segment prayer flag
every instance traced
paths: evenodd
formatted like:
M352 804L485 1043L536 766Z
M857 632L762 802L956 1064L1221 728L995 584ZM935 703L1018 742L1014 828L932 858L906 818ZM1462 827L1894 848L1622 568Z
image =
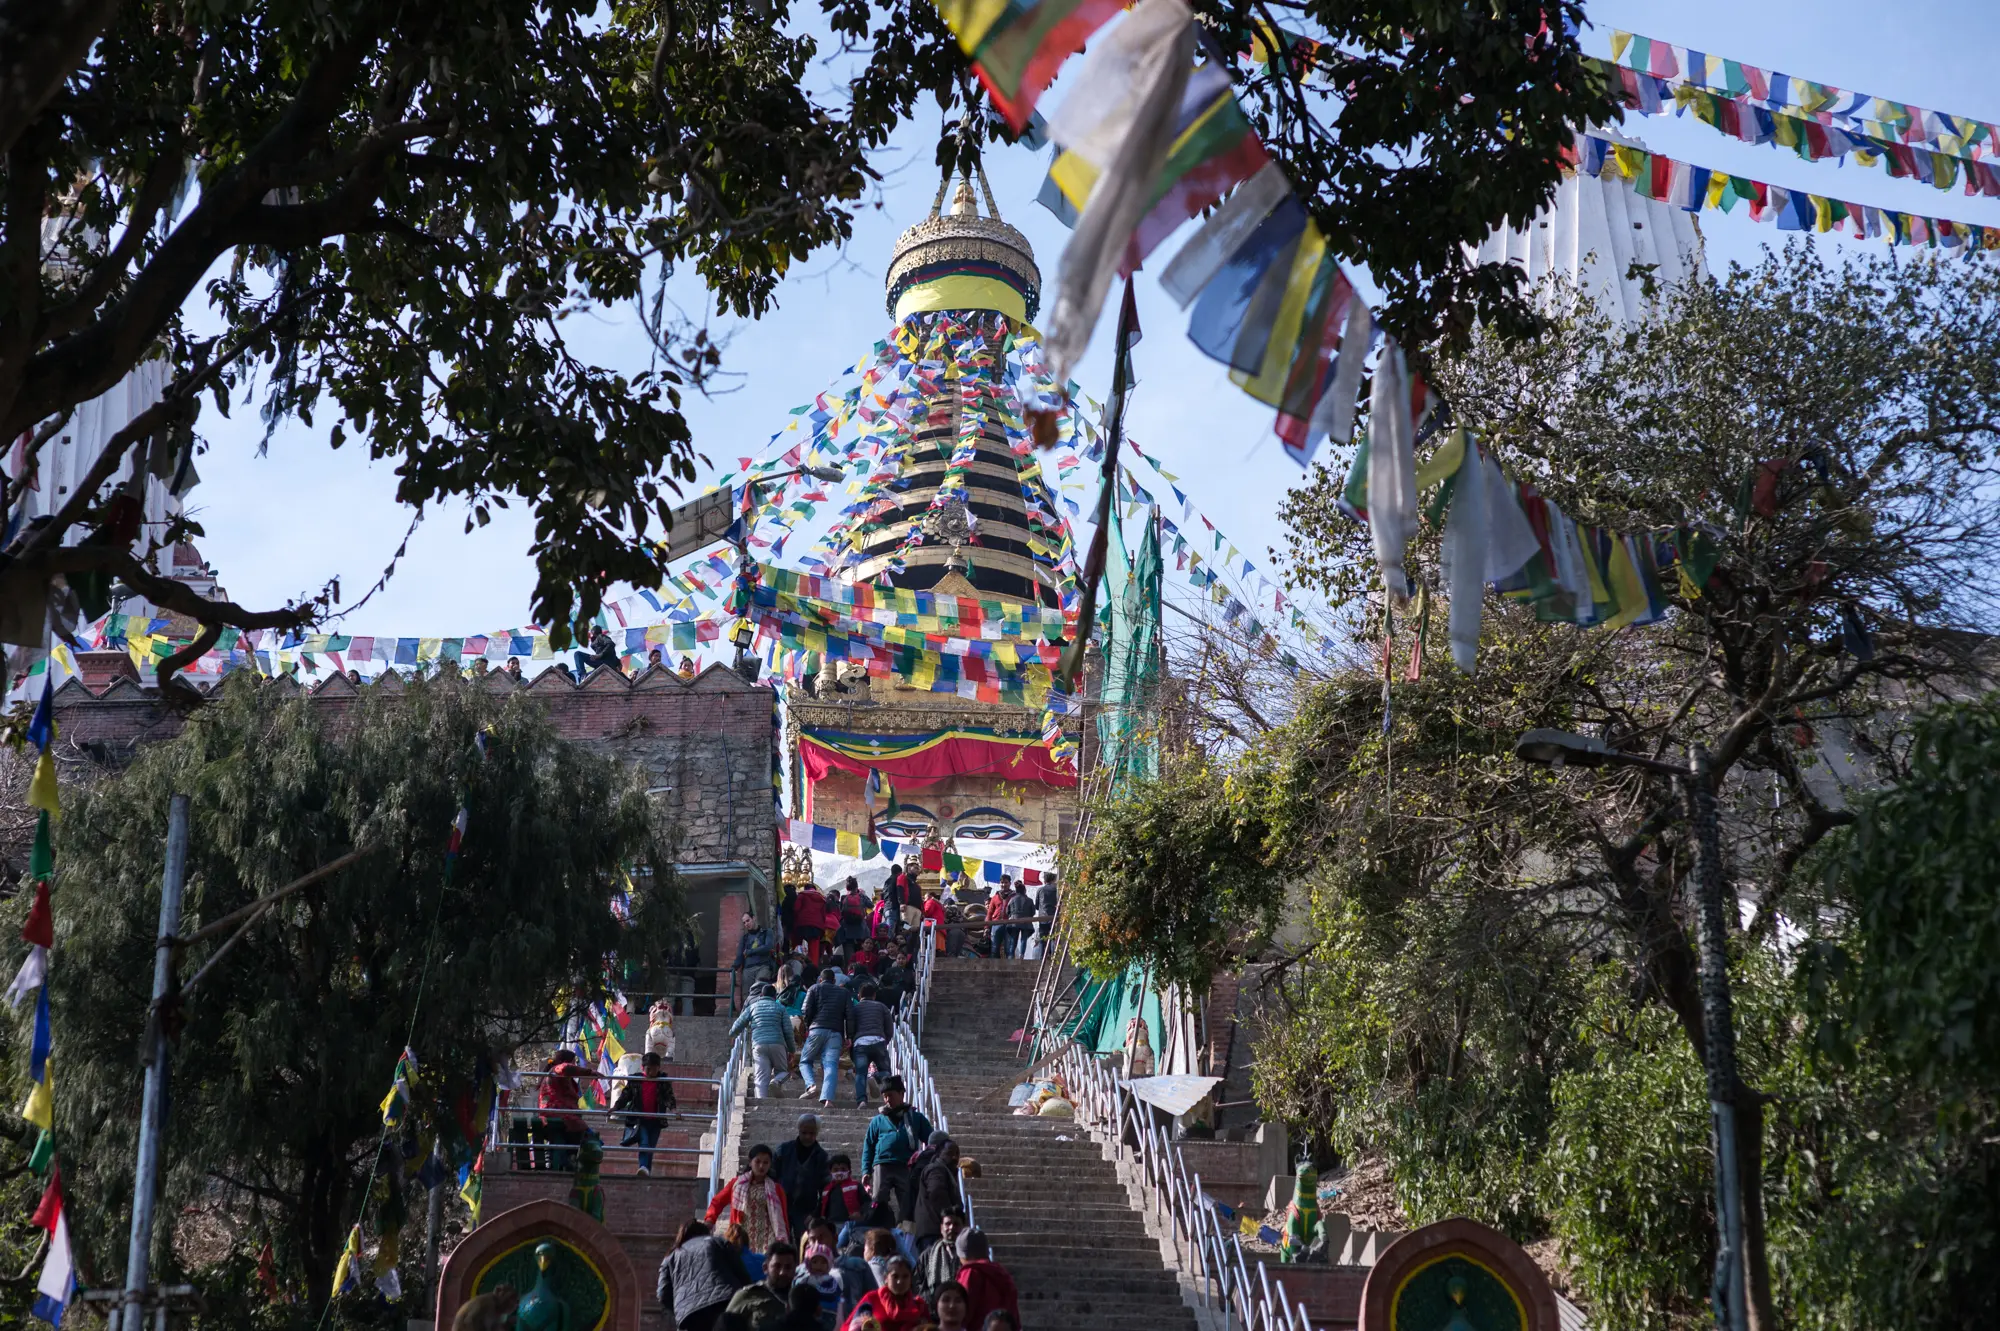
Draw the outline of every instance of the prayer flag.
M32 1316L60 1328L67 1307L74 1297L77 1285L61 1184L60 1166L51 1169L49 1182L30 1223L50 1234L48 1253L37 1283Z
M1311 222L1297 198L1287 195L1263 220L1204 287L1190 317L1189 338L1208 356L1238 370L1251 371L1262 365L1293 258Z
M1175 118L1188 82L1194 47L1191 14L1183 0L1142 0L1087 56L1076 85L1050 123L1051 138L1099 171L1097 183L1063 254L1043 345L1049 378L1064 383L1087 347L1113 276L1120 267L1174 141Z
M1123 7L1117 0L940 0L938 10L973 63L996 108L1018 135L1028 126L1036 102L1052 81L1062 62Z

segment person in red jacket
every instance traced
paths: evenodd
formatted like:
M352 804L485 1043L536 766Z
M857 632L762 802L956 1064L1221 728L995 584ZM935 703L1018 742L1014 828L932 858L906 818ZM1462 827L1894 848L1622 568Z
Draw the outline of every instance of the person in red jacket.
M772 1173L773 1153L769 1145L757 1144L749 1152L749 1168L719 1189L709 1203L703 1219L708 1224L742 1225L749 1251L762 1252L772 1241L789 1242L790 1222L786 1193Z
M841 1153L832 1156L829 1162L829 1180L819 1199L818 1214L836 1225L864 1219L873 1209L867 1190L860 1181L852 1176L852 1162L848 1155Z
M932 1321L928 1304L914 1289L912 1271L908 1261L901 1255L887 1258L883 1284L863 1297L843 1325L843 1331L856 1331L870 1317L882 1331L917 1331Z
M991 1260L988 1240L981 1230L972 1227L958 1235L957 1246L961 1263L956 1279L965 1288L969 1306L968 1325L983 1328L989 1314L995 1311L1009 1312L1019 1322L1018 1292L1010 1273Z
M545 1066L547 1072L538 1089L539 1129L540 1139L549 1149L535 1151L538 1169L573 1170L576 1165L576 1148L582 1141L585 1129L581 1103L583 1079L599 1079L598 1073L583 1066L573 1051L560 1048Z
M834 922L830 917L833 913L826 898L815 885L808 883L800 888L794 902L794 943L803 943L806 947L809 961L815 968L819 966L828 927Z

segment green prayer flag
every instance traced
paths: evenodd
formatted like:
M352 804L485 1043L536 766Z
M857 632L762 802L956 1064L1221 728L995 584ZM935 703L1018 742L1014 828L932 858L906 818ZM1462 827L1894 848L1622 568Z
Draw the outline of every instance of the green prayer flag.
M46 1176L55 1155L55 1145L52 1131L42 1130L28 1161L31 1171L38 1176Z
M37 826L30 859L30 881L52 878L53 873L53 855L50 834L50 813L44 808L38 812Z

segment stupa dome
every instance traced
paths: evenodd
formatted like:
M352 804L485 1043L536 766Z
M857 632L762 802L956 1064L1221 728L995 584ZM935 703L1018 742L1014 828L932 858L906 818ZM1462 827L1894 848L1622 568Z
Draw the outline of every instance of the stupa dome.
M941 211L951 177L944 180L928 216L902 233L893 251L886 282L888 311L898 322L915 313L938 310L994 309L1019 323L1029 323L1038 311L1041 279L1029 241L1019 230L1001 220L982 167L975 167L986 207L983 216L969 174L961 177L949 211Z

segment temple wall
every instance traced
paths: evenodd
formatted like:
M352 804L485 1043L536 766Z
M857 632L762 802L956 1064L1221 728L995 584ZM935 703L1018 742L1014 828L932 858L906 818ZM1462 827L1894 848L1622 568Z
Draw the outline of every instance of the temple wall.
M478 685L497 693L522 691L543 706L561 736L641 768L654 795L673 811L680 838L675 859L683 865L744 864L775 882L777 842L771 776L776 698L772 688L750 684L725 667L713 666L689 683L666 670L649 670L632 679L611 670L596 671L579 684L550 671L524 684L499 671L486 675ZM73 680L57 691L55 702L59 754L72 771L115 769L128 763L141 746L178 735L186 717L128 678L113 678L99 691ZM354 707L366 691L402 689L401 678L387 674L378 682L356 686L338 675L308 690L286 678L264 686L305 692L334 717Z

